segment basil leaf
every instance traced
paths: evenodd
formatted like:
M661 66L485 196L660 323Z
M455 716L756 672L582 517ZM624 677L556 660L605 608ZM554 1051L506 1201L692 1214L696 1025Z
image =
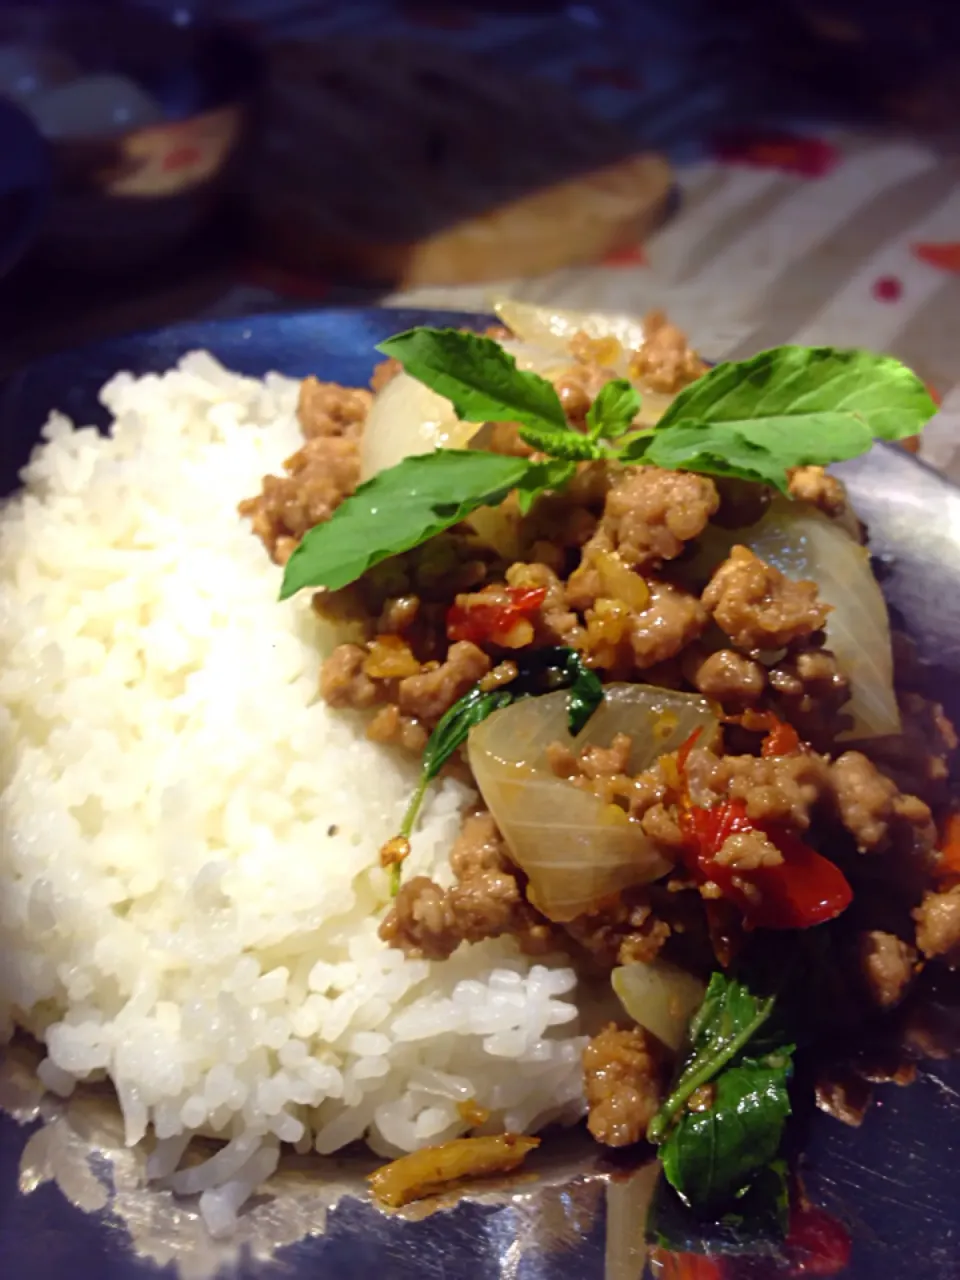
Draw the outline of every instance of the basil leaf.
M792 1070L793 1045L778 1043L766 1031L775 1003L774 997L757 997L739 980L716 972L711 978L703 1002L690 1026L690 1051L672 1091L648 1127L648 1140L660 1144L665 1175L681 1197L698 1208L741 1194L776 1153L790 1106L786 1086ZM698 1106L692 1104L699 1090Z
M765 433L763 442L773 453L789 448L794 433L805 432L809 448L816 438L828 454L817 462L833 461L827 430L836 431L838 447L845 448L850 430L861 440L864 427L871 436L893 441L916 433L937 410L922 381L896 358L861 350L787 345L768 350L744 361L719 363L679 393L656 425L657 434L688 421L703 425L726 424L754 439L759 428Z
M668 469L681 469L763 482L786 492L788 488L787 469L812 464L822 465L855 457L869 450L874 439L865 424L852 420L839 430L828 415L810 416L799 423L786 423L783 436L777 440L773 434L780 424L766 423L736 426L720 423L711 426L689 421L679 422L662 435L656 429L643 454L643 462Z
M478 507L499 504L515 486L523 481L531 464L525 459L477 451L438 450L433 453L409 457L359 486L355 493L338 507L331 518L309 530L285 566L280 598L284 600L303 588L324 586L332 590L348 585L378 562L416 546L462 520Z
M732 1198L749 1186L754 1175L773 1159L780 1145L783 1127L791 1108L786 1086L792 1065L789 1048L760 1061L747 1059L721 1073L714 1085L714 1098L706 1110L686 1111L659 1149L665 1176L685 1202L702 1207Z
M753 995L745 985L720 973L713 973L703 1001L689 1028L691 1050L673 1090L650 1123L647 1134L648 1140L655 1143L662 1141L671 1125L697 1089L710 1083L723 1067L735 1057L757 1033L773 1012L774 997L761 999Z
M454 753L466 740L471 728L480 723L495 711L515 700L515 696L507 686L485 692L478 683L448 709L435 728L424 750L422 769L424 778L428 782L435 778Z
M576 472L576 462L552 459L528 464L526 473L517 485L517 494L521 514L527 514L538 497L547 492L561 490Z
M613 379L603 386L591 405L586 417L586 423L590 440L604 439L613 440L624 435L638 414L641 406L641 396L627 379Z
M608 456L604 446L577 431L569 430L563 433L558 433L552 430L542 430L527 426L521 426L519 432L520 438L535 449L549 453L556 459L573 460L593 460Z
M594 712L603 700L603 685L596 672L585 666L579 652L570 649L566 663L566 673L572 678L567 703L567 712L568 726L571 736L576 736L585 726Z
M399 360L408 373L451 401L459 417L471 421L514 421L540 429L566 433L570 430L562 405L552 383L533 372L517 370L515 358L493 339L457 330L420 327L396 335L379 344L377 348L381 353Z
M720 364L679 393L649 436L635 437L618 451L622 462L642 461L669 469L684 469L760 481L787 491L787 470L799 465L825 465L866 453L875 437L893 440L917 433L937 409L921 380L895 358L864 351L784 346L763 352L749 360Z
M409 840L428 786L455 752L466 740L471 729L499 709L523 697L535 696L561 688L571 688L568 704L568 722L572 735L582 729L603 698L603 687L596 673L585 667L579 654L572 649L559 646L533 650L517 659L518 674L510 683L493 690L485 691L480 681L451 706L436 725L425 747L420 779L403 818L398 835ZM393 881L394 894L399 886L399 869Z

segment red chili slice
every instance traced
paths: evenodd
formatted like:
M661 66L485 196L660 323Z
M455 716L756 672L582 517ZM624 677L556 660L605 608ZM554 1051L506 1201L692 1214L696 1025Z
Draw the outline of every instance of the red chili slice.
M504 600L477 598L468 605L453 604L447 613L447 636L450 641L470 641L476 644L498 643L506 639L517 621L534 617L546 598L546 587L520 588L507 587L503 589Z
M851 1238L840 1222L824 1210L815 1206L796 1207L791 1213L790 1226L786 1246L790 1262L788 1274L795 1276L833 1276L842 1272L848 1265L851 1252Z
M658 1280L722 1280L725 1272L721 1260L692 1253L670 1251L660 1247L654 1247L649 1251L650 1274Z
M852 900L852 890L839 867L804 843L794 832L777 824L753 822L748 816L745 802L733 799L709 808L691 808L680 814L681 829L687 839L686 865L704 881L716 883L725 897L737 904L751 926L773 929L795 929L811 927L839 916ZM783 855L783 862L776 866L744 870L717 863L715 856L730 835L751 830L762 831ZM753 893L740 887L744 882L757 892Z
M739 723L745 728L752 731L766 731L766 735L761 745L761 755L766 758L789 754L800 749L801 741L797 732L792 725L783 721L772 711L760 711L748 710L739 717Z

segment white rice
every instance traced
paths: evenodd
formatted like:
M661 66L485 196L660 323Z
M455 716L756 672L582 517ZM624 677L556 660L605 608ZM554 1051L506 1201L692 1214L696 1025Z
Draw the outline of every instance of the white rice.
M582 1108L573 970L527 961L509 939L462 948L446 963L407 960L376 937L387 894L377 849L394 832L416 777L416 764L366 740L360 720L328 708L316 698L319 661L338 637L312 613L308 596L277 604L280 573L235 509L297 446L296 383L272 374L262 381L232 375L200 351L163 376L118 374L101 393L115 420L108 438L53 413L23 478L24 488L0 513L0 1033L22 1024L46 1042L43 1084L64 1095L80 1080L110 1076L117 1089L130 1145L155 1131L151 1171L185 1194L198 1193L210 1230L225 1234L242 1199L273 1169L279 1141L328 1153L364 1136L384 1156L463 1133L456 1103L472 1098L492 1112L489 1129L529 1130ZM405 871L449 879L447 855L470 791L450 780L434 789ZM189 1134L202 1129L230 1140L209 1162L176 1174Z

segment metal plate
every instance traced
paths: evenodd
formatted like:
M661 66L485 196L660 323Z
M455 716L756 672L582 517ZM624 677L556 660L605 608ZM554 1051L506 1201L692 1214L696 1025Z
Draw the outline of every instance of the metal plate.
M41 1102L30 1082L29 1050L18 1046L0 1065L0 1190L0 1275L17 1280L33 1272L47 1280L143 1280L155 1276L198 1278L218 1273L250 1280L385 1276L402 1280L488 1280L638 1279L637 1257L607 1236L613 1219L638 1229L644 1172L629 1183L611 1176L612 1162L574 1133L547 1140L528 1176L480 1192L387 1215L359 1197L367 1160L291 1160L244 1214L238 1242L218 1246L207 1239L193 1207L141 1186L142 1158L123 1149L114 1106L106 1092L80 1091L68 1104ZM843 1221L854 1238L849 1280L960 1280L960 1201L954 1168L960 1152L960 1063L949 1056L960 1046L960 1014L943 992L932 1008L936 1058L921 1063L918 1081L909 1089L880 1084L875 1104L858 1131L828 1120L800 1098L794 1136L808 1193ZM0 493L11 490L49 409L55 405L82 423L107 421L96 391L119 367L140 373L163 370L192 348L207 347L230 367L257 376L271 369L363 385L371 372L376 341L417 323L481 325L483 319L453 313L366 310L271 316L192 324L111 341L48 359L9 379L0 391ZM884 567L884 590L932 664L939 696L960 707L960 491L898 449L883 447L841 469ZM751 1264L750 1277L768 1274L762 1265Z

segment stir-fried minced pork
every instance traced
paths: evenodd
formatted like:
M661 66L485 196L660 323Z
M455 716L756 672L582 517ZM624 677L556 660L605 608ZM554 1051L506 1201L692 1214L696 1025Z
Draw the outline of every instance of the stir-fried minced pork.
M683 669L691 684L700 692L726 705L751 705L759 700L767 686L767 673L763 665L731 649L720 649L706 655L702 651L691 647L684 656Z
M893 1007L903 998L915 975L917 956L915 948L895 935L878 930L871 930L860 935L859 946L861 970L871 1002L884 1009Z
M306 442L285 463L286 477L265 476L261 494L240 504L240 513L251 518L253 531L262 539L273 559L284 564L307 530L328 519L346 496L352 493L360 478L359 440L373 396L368 391L343 388L337 384L323 383L312 377L302 383L297 415Z
M677 392L704 372L705 366L697 353L691 348L684 332L670 322L662 311L651 311L644 319L645 340L630 362L630 372L652 390L663 392Z
M707 623L707 615L702 603L694 596L683 589L668 582L651 581L649 585L650 598L647 606L635 612L629 625L629 639L636 665L641 669L648 668L678 655L686 645L702 633Z
M664 1081L663 1058L649 1034L641 1028L619 1029L612 1023L592 1039L584 1051L584 1076L589 1130L599 1142L614 1147L633 1145L644 1136L647 1126L659 1107Z
M710 478L692 473L662 471L657 468L642 466L627 472L608 494L602 518L594 542L601 550L614 550L626 565L633 568L644 568L677 557L683 550L686 543L700 535L719 505L717 490Z
M425 723L432 724L475 683L491 669L491 660L483 651L469 641L461 641L451 646L444 662L432 669L400 680L397 700L401 711L414 716Z
M914 913L917 926L917 943L924 955L931 958L942 957L953 967L960 964L960 884L942 892L928 892Z
M811 503L830 516L842 515L847 506L845 489L842 482L819 466L800 466L792 470L789 480L789 489L792 497Z
M786 646L819 630L826 620L829 608L819 601L816 583L791 580L743 546L734 546L728 559L715 572L703 595L703 604L721 628L738 647L748 651L777 649Z
M832 766L831 779L841 819L856 841L860 851L869 852L886 847L893 826L899 822L918 829L932 842L935 838L930 809L916 797L902 795L893 781L883 775L869 759L859 752L849 751L840 756Z
M481 811L467 815L449 857L457 882L446 890L425 876L414 877L400 886L395 903L379 928L382 939L415 958L445 959L464 942L474 942L508 933L514 934L527 954L542 954L555 948L553 928L528 903L502 839L488 813Z
M823 749L829 749L839 731L848 725L842 709L850 695L850 682L841 670L834 655L828 649L813 647L808 649L801 648L787 655L771 667L767 673L771 704L776 706L782 717L794 725L804 739Z
M833 651L844 652L818 582L792 578L751 549L751 534L776 492L751 481L600 460L578 462L562 490L542 494L525 513L516 492L504 499L498 517L460 524L376 566L350 587L315 598L314 606L330 623L351 628L322 664L319 695L332 706L363 712L368 736L422 754L437 723L472 689L480 696L507 690L550 651L572 651L586 676L699 696L719 727L661 755L644 753L653 731L641 718L594 739L546 741L535 764L518 764L515 786L531 775L568 784L601 804L604 821L640 833L638 847L656 859L653 883L632 883L548 920L531 865L483 807L467 815L449 854L453 882L408 873L379 926L380 939L411 957L443 961L460 948L509 934L528 955L564 954L590 976L628 964L681 964L705 978L711 967L727 968L766 932L797 927L797 917L770 915L798 857L809 876L826 875L821 896L828 906L839 882L838 913L856 898L836 961L841 1003L863 1016L899 1006L929 959L960 965L960 889L938 869L937 826L947 808L957 734L939 704L929 701L914 656L899 700L903 730L849 742L852 673ZM305 445L244 509L275 559L285 560L311 523L326 520L351 490L370 395L311 381L304 384L299 409ZM590 1130L601 1142L618 1147L639 1141L659 1106L669 1070L663 1047L643 1029L608 1026L588 1044L583 1061ZM654 314L641 350L624 354L615 339L574 338L569 364L550 375L571 429L586 433L592 403L617 368L627 368L648 391L674 394L703 374L704 366L676 327ZM787 472L790 495L809 521L833 521L858 542L865 540L840 480L812 464ZM534 457L518 422L488 423L474 444L509 457ZM461 740L445 768L468 779L469 740ZM390 360L373 377L375 392L398 373ZM830 1106L862 1115L834 1089ZM790 910L808 909L802 892Z

